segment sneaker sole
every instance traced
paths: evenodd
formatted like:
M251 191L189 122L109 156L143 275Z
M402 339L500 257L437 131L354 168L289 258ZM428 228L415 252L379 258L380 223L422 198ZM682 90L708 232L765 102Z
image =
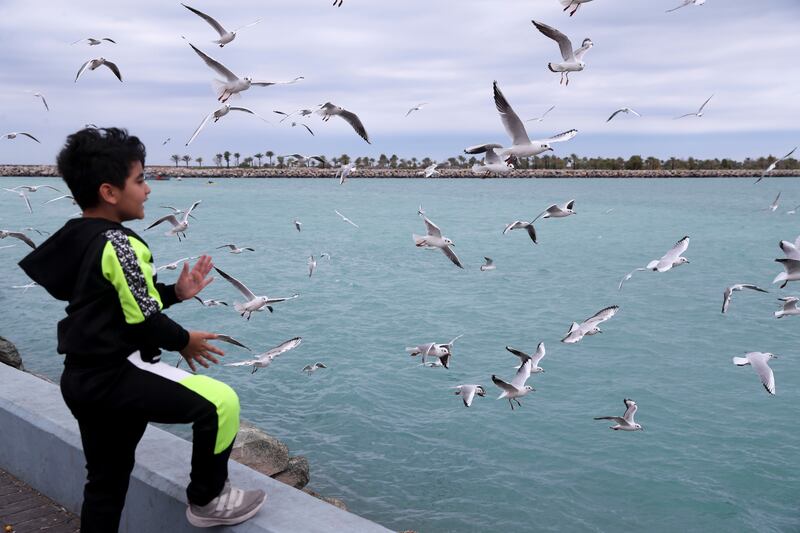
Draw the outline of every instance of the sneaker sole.
M267 499L266 493L262 501L246 514L234 517L226 518L205 518L194 515L191 511L191 507L187 506L186 515L187 519L191 525L201 528L205 528L223 525L235 525L245 521L253 517L263 506Z

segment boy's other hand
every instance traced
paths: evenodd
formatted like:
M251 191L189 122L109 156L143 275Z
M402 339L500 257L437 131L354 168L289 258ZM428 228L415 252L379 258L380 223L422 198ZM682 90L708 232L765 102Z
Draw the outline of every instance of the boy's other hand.
M185 348L179 352L184 357L191 368L192 372L196 372L196 363L206 368L209 367L208 361L218 365L218 360L213 354L224 356L224 352L206 341L217 338L217 334L213 333L198 331L189 331L190 338L188 343Z
M175 287L175 294L178 299L182 301L190 299L198 294L209 284L213 281L214 277L207 277L210 271L213 266L211 257L207 255L203 255L198 260L190 272L188 262L184 262L183 267Z

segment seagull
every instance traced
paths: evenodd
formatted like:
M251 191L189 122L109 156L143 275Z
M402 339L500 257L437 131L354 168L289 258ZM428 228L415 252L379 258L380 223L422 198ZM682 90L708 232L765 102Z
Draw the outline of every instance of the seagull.
M297 231L300 232L301 230L302 222L296 219L294 219L293 223Z
M213 118L215 123L219 121L222 117L226 115L231 111L241 111L255 116L259 118L263 121L269 123L269 121L259 115L255 112L247 108L239 106L233 106L226 103L219 108L207 115L193 133L189 140L186 142L185 146L188 146L197 136L211 118Z
M475 395L485 398L486 392L483 386L475 384L463 384L453 387L455 390L455 395L461 395L465 407L471 407Z
M619 307L615 305L603 309L584 321L580 324L573 322L566 336L560 341L571 344L579 342L584 336L597 334L603 332L598 328L601 323L613 317L618 312Z
M336 171L334 177L339 177L339 184L343 185L348 177L355 172L356 168L355 163L350 163L345 165L341 165Z
M493 87L495 104L506 132L512 138L512 147L501 149L501 155L505 157L508 163L511 157L528 157L535 156L549 150L552 151L551 143L567 141L577 135L577 130L573 129L554 136L547 139L531 141L522 122L502 93L495 80ZM475 153L467 149L466 153Z
M488 257L484 257L486 263L480 266L480 271L484 271L495 270L496 268L492 259Z
M771 204L769 204L771 205L763 210L768 210L772 212L774 212L778 209L779 205L779 201L781 194L781 192L779 192L775 199Z
M294 159L296 163L307 167L311 159L319 161L325 164L326 160L324 155L316 155L308 156L297 153L289 154L282 157L290 157Z
M531 361L531 368L530 372L533 374L542 373L546 371L537 365L546 354L544 342L540 342L537 346L536 352L533 356L509 346L506 346L505 349L514 355L520 358L520 366L527 361Z
M285 297L271 298L267 296L257 296L251 291L241 282L235 278L225 273L215 266L215 270L225 279L229 282L246 297L248 301L244 303L235 302L233 308L249 321L251 314L262 310L266 308L272 313L272 304L278 303L299 297L297 293L289 297Z
M565 12L574 6L574 7L570 13L570 17L574 15L583 3L587 3L593 0L559 0L562 5L565 6L563 10Z
M778 164L792 156L792 154L796 151L798 147L797 146L784 156L771 163L768 168L764 170L762 174L754 183L760 182L766 175L768 173L775 169Z
M177 236L180 243L181 239L181 236L186 237L185 232L188 229L189 225L188 219L192 211L202 202L199 200L192 204L192 205L183 215L180 222L173 213L160 218L145 229L148 230L165 221L168 221L173 226L169 231L164 234L167 236Z
M217 43L221 49L224 46L234 40L239 30L258 24L262 20L260 19L231 31L225 30L220 23L208 15L200 11L185 4L180 4L206 21L219 35L220 39L212 42Z
M159 207L166 209L170 209L174 212L172 214L176 216L177 217L185 213L185 210L176 208L176 207L169 205L160 205ZM193 219L197 220L195 219L197 218L190 214L189 217Z
M326 252L322 252L320 255L321 258L324 258L328 260L329 261L331 260L331 256L330 254Z
M690 261L681 255L689 248L689 236L684 236L665 254L660 259L649 262L645 268L638 268L626 275L619 284L618 289L621 290L623 283L631 278L636 271L645 271L647 270L659 272L665 272L673 268L689 262Z
M18 136L20 135L28 137L36 142L41 144L39 140L31 134L27 132L9 132L5 134L1 137L8 139L14 139Z
M692 113L688 113L677 117L675 117L675 119L679 119L691 116L702 117L704 113L703 109L705 108L705 107L714 96L714 94L712 94L700 107L697 112Z
M345 120L356 132L361 137L369 144L371 144L367 133L359 117L354 113L344 109L329 102L327 102L321 106L317 113L323 116L323 121L327 121L333 116L339 116Z
M11 286L11 288L19 289L23 289L22 293L26 293L28 289L38 286L38 282L30 282L30 283L23 285Z
M317 263L313 255L309 256L308 261L309 278L311 277L317 265Z
M279 110L273 110L273 113L279 114L284 116L279 122L283 122L290 117L296 114L300 114L300 116L308 116L313 114L313 110L309 109L300 109L291 113L287 113Z
M55 191L60 193L61 191L55 187L48 185L21 185L12 188L11 190L17 191L21 189L31 193L35 193L42 188L47 188Z
M342 214L337 210L334 210L337 215L344 221L348 223L357 228L359 228L359 226Z
M503 391L497 399L499 400L505 398L507 399L513 411L514 409L512 398L520 407L521 405L518 398L524 396L530 392L535 390L534 388L525 384L531 373L531 367L532 363L530 359L522 363L515 376L510 384L502 380L493 374L491 378L494 383Z
M446 237L443 237L439 228L430 220L426 216L422 215L426 228L427 232L425 236L420 236L412 233L412 237L416 247L433 248L439 248L457 267L464 269L457 255L449 248L454 245L453 241Z
M193 297L200 302L204 307L214 307L222 305L225 306L229 306L226 302L219 300L213 299L203 300L197 296Z
M215 340L222 341L236 346L241 347L249 351L253 351L251 349L232 337L228 335L224 334L216 334ZM184 359L182 356L180 356L176 365L176 368L180 366ZM195 298L199 300L196 296Z
M295 337L263 353L258 355L255 359L234 363L228 363L223 366L252 366L253 368L251 374L255 373L259 368L264 368L270 365L273 360L279 355L300 345L303 340L299 337Z
M121 72L116 64L102 57L96 58L87 60L81 67L78 72L74 81L76 83L83 73L88 69L93 71L103 65L110 69L118 79L122 82Z
M632 431L640 430L644 432L644 428L639 424L635 422L634 417L638 407L636 403L631 399L624 399L626 410L622 417L595 417L594 420L611 420L617 423L614 425L609 428L615 430Z
M517 229L525 229L534 244L537 244L537 238L535 228L532 221L530 222L523 221L517 220L507 225L503 231L503 235L507 234L510 231Z
M774 261L781 263L785 270L785 271L778 274L774 279L772 283L777 283L782 281L780 288L784 288L789 281L800 281L800 260L787 258L781 258Z
M214 80L215 89L218 100L223 103L227 101L233 95L248 89L252 86L269 86L279 84L292 84L305 78L301 76L289 81L272 82L266 81L255 81L250 77L246 77L240 78L226 67L200 50L190 43L191 47L209 67L219 75L225 77L227 81Z
M744 289L749 289L757 291L766 293L768 291L751 284L735 284L728 287L724 290L724 298L722 308L722 314L726 313L731 301L733 291L740 291Z
M422 171L419 174L424 176L426 178L436 177L440 175L440 171L436 170L438 163L433 163L427 167Z
M565 85L569 85L569 80L568 76L570 72L576 72L584 70L585 66L583 58L587 51L593 46L593 42L588 38L584 39L580 48L573 51L573 46L570 40L563 33L552 27L542 23L532 20L533 25L544 35L558 43L563 60L561 63L548 63L549 70L553 72L561 72L561 77L560 84L566 82Z
M624 113L628 114L631 113L637 116L637 117L641 117L641 115L637 112L631 108L627 107L622 107L613 112L608 118L606 122L609 122L616 116L620 113Z
M557 106L553 105L543 114L539 117L535 117L527 120L524 122L529 122L534 121L539 122L543 122L543 121L548 113L552 111Z
M697 6L705 4L706 0L682 0L682 3L676 7L665 11L667 13L677 10L683 7L685 7L689 5L695 5Z
M45 230L40 230L36 228L32 227L27 227L22 229L24 230L22 231L33 231L37 233L41 236L50 234L51 233Z
M334 0L333 2L333 6L340 7L341 7L343 0ZM337 4L338 2L338 6Z
M784 297L777 299L784 302L782 309L774 312L774 316L777 318L781 318L784 316L796 315L800 315L800 308L797 307L798 301L800 301L797 297L790 296L788 297Z
M303 367L301 371L305 372L309 375L316 371L317 370L323 368L328 368L324 363L320 362L315 362L314 364L310 364Z
M3 188L5 191L17 194L17 195L23 199L26 204L29 213L32 213L32 207L30 203L30 201L25 191L21 191L12 189Z
M12 237L20 240L29 245L32 249L36 249L35 243L25 234L21 232L12 231L4 230L0 230L0 240L8 237Z
M229 243L216 247L216 249L226 248L226 247L230 249L229 253L234 254L240 254L244 252L244 251L248 251L255 252L255 249L248 247L238 247L234 244Z
M405 116L409 116L413 111L417 111L421 110L424 106L428 104L427 102L423 102L423 103L418 104L408 110Z
M786 214L789 215L793 215L797 213L798 209L800 209L800 205L797 205L799 206L796 206L792 209L787 211Z
M576 214L573 208L575 200L573 199L560 206L554 204L550 206L536 217L531 223L535 222L540 217L544 219L551 218L561 218Z
M795 259L800 260L800 236L798 236L794 243L784 240L780 241L779 246L784 253L787 259Z
M509 162L504 162L494 150L504 148L499 144L486 144L468 147L464 151L469 154L485 153L483 164L474 164L471 170L475 174L506 174L514 170L514 165Z
M47 201L42 204L43 205L44 205L57 201L64 199L70 199L73 205L77 205L73 196L71 195L63 195L56 198Z
M99 39L90 37L86 38L79 39L70 44L73 45L83 41L87 42L89 46L94 46L102 44L103 41L109 42L116 45L116 42L110 38L103 38Z
M444 368L449 369L449 360L452 355L452 349L455 342L464 335L462 333L447 343L427 343L412 347L407 347L405 350L413 357L418 355L422 355L422 360L424 364L427 357L433 357L438 358Z
M49 111L49 107L45 98L43 94L39 92L36 92L32 93L34 97L40 98L43 104L46 109L46 111Z
M171 141L171 137L167 137L162 143L162 147L163 146L167 144Z
M190 261L197 258L197 255L192 257L185 257L168 264L163 265L156 268L156 272L159 272L163 270L171 270L171 271L175 270L185 261Z
M768 393L774 395L776 392L774 375L772 370L768 364L771 359L777 359L777 356L768 352L747 352L744 357L733 357L733 363L738 366L744 366L751 365L758 374L765 389Z

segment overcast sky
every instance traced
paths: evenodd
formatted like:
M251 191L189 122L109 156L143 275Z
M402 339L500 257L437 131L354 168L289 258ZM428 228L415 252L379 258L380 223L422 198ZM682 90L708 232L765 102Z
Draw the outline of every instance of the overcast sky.
M260 152L377 156L382 153L440 159L460 154L465 146L488 142L509 143L492 101L492 80L497 80L507 99L524 121L556 106L543 123L527 123L531 138L543 138L571 128L579 129L578 137L556 146L557 155L609 156L746 157L782 155L800 143L800 68L797 57L800 0L712 0L665 14L683 0L594 0L569 17L557 0L345 0L341 8L331 7L331 0L194 0L187 3L232 28L263 18L222 49L210 42L218 37L209 25L177 2L88 0L58 1L1 0L0 5L0 126L4 131L28 131L42 140L41 146L28 139L0 140L0 163L52 163L67 134L89 123L127 128L147 143L149 164L169 163L171 153L205 157L206 163L223 150L249 155ZM228 102L248 107L272 121L273 127L243 113L232 113L205 129L187 149L184 145L203 117L218 106L210 84L215 75L188 46L181 35L241 76L278 81L304 75L305 80L293 85L251 88ZM593 40L585 71L571 74L569 87L559 85L559 75L548 71L547 62L561 60L556 44L534 29L531 18L556 27L571 38L576 49L585 36ZM317 115L306 120L316 135L279 123L273 111L314 106L329 101L359 114L373 142L368 146L338 117L324 124ZM118 64L125 81L121 84L105 66L72 82L83 61L100 55ZM701 119L672 120L674 116L693 111L711 94L716 94ZM637 109L644 117L621 115L608 124L604 120L621 105ZM69 45L78 38L111 37L119 44ZM51 107L49 113L28 91L42 91ZM406 111L420 101L430 104L405 118Z

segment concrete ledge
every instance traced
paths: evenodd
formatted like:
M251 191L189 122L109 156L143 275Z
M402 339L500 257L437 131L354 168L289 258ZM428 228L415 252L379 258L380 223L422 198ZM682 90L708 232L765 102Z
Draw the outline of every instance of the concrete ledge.
M57 386L0 363L0 467L75 513L79 513L85 476L85 465L77 423L65 405ZM147 430L140 444L120 528L121 533L168 531L174 533L200 531L185 520L185 487L188 483L192 443L152 426ZM314 532L385 532L389 530L368 520L344 511L242 465L231 461L228 474L235 485L245 488L263 488L268 494L268 502L256 517L238 526L213 529L219 531L263 533Z

